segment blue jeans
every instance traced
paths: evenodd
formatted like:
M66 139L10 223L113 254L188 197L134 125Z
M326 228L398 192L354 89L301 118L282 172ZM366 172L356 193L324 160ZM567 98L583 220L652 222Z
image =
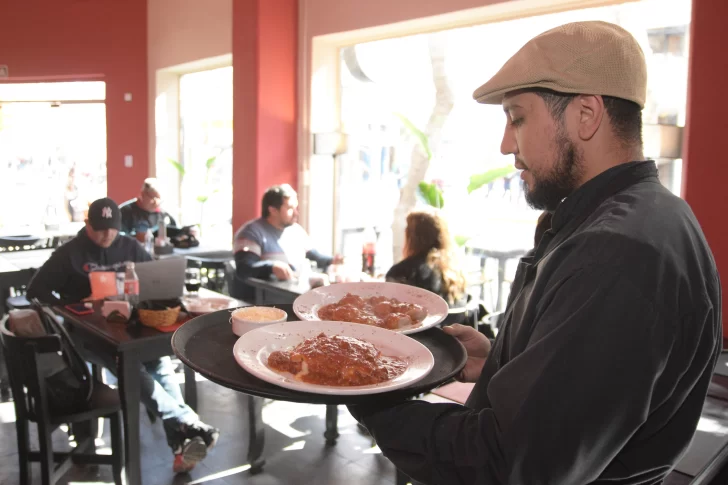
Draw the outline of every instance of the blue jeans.
M175 448L177 433L181 426L191 424L197 421L199 417L184 401L179 385L175 380L175 367L167 355L156 360L147 362L140 365L140 399L147 409L163 421L163 427L170 447ZM108 361L98 354L87 356L90 361L99 363L116 375L116 363Z

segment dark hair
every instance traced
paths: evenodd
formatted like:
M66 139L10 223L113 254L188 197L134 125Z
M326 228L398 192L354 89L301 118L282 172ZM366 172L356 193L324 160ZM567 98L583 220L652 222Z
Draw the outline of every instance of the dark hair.
M262 198L262 217L266 218L270 215L269 206L278 209L283 205L285 199L292 197L297 195L294 189L288 184L279 185L273 186L267 189Z
M642 110L638 104L624 99L610 96L602 96L606 112L610 120L611 125L616 137L625 146L642 145ZM547 106L553 118L562 121L565 110L576 94L557 93L549 90L537 89L532 91L542 98Z

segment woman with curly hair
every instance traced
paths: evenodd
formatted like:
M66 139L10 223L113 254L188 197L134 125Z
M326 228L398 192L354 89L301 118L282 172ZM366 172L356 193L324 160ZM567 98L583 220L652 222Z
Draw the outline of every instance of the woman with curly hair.
M459 307L464 305L466 301L466 279L461 271L453 267L453 260L452 241L446 222L437 210L417 210L408 214L403 255L404 259L390 268L386 275L386 281L401 283L423 288L439 295L447 302L450 307Z

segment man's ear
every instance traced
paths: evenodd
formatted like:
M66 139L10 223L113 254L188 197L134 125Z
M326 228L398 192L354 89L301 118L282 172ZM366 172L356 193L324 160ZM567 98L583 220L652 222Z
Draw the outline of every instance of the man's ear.
M605 110L603 99L600 95L579 95L576 100L575 105L579 112L579 116L578 135L581 140L590 140L596 133L600 127L604 118Z

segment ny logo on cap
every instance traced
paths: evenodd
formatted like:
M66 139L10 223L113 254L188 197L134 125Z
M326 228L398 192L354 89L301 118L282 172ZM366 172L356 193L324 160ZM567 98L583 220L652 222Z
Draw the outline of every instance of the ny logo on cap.
M102 209L101 214L103 218L110 219L112 218L112 210L111 208L107 206Z

